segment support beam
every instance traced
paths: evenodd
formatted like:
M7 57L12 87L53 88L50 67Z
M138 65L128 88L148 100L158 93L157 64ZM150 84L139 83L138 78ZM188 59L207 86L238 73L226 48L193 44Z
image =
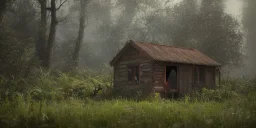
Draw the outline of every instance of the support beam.
M221 84L221 76L220 67L218 67L219 77L219 87Z

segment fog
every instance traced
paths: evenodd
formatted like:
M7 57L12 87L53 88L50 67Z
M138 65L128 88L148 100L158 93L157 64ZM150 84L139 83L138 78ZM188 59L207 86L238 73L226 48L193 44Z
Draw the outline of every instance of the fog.
M131 39L137 41L142 41L146 42L167 44L172 45L176 45L176 42L172 42L170 37L166 37L165 32L162 32L162 30L155 28L151 28L144 24L151 25L154 27L161 26L161 22L165 22L160 19L158 20L154 19L149 23L147 23L150 17L159 13L159 15L164 15L165 11L168 10L172 11L174 7L179 5L182 1L176 0L170 1L166 1L156 0L149 2L139 1L141 5L137 7L129 7L129 4L125 2L121 3L117 1L111 1L111 3L103 0L104 1L95 1L90 3L87 8L88 22L85 31L83 45L82 50L80 54L80 67L89 66L94 66L98 67L99 65L106 64L110 61L123 46L127 40ZM73 15L77 13L72 12L68 9L71 9L74 3L69 3L68 7L64 10L69 10L70 11L65 12L72 13L73 16L68 18L66 23L60 24L58 27L58 37L59 42L75 41L78 29L78 21L79 15ZM229 14L237 20L241 26L243 2L238 0L228 0L224 2L224 12ZM224 65L224 69L229 69L228 71L222 70L226 72L230 75L230 71L231 67L233 72L240 70L240 66ZM145 38L146 29L156 29L151 32ZM136 11L124 12L126 7ZM106 26L111 28L101 29L101 27ZM110 42L106 42L107 40L114 41L113 44ZM237 73L231 73L233 77ZM243 40L242 45L246 42ZM112 32L114 31L118 31L118 33ZM118 30L115 29L119 26ZM156 10L160 10L157 13ZM156 34L156 37L152 36ZM242 48L241 51L245 51ZM169 18L172 19L171 15Z
M241 12L242 12L243 3L242 0L227 0L226 3L226 12L238 17L241 17L242 16Z
M88 67L97 68L103 65L108 65L111 60L122 48L128 40L170 45L197 49L222 64L223 68L223 74L227 74L230 76L243 76L251 74L255 71L254 66L254 51L247 48L253 48L254 36L248 36L255 31L253 22L254 20L249 16L253 14L247 12L253 12L253 9L246 5L253 5L253 1L231 0L218 0L214 1L208 0L86 0L85 13L85 22L84 35L79 56L79 67L84 68ZM57 16L58 22L56 32L56 39L53 47L51 64L53 68L65 69L72 60L75 44L77 41L80 25L80 0L67 0L60 8L57 12ZM14 2L12 6L8 7L13 11L5 11L5 18L12 21L10 17L21 16L21 14L28 15L31 10L35 10L35 15L31 15L29 18L35 21L34 26L39 26L40 16L40 5L38 1L20 0ZM47 32L49 32L51 15L48 9L47 18ZM21 9L22 5L25 1L30 4L26 4L28 10ZM56 0L57 8L65 0ZM38 28L33 26L35 33L38 32ZM34 39L37 39L36 35L30 36ZM49 0L46 6L50 6L50 0ZM246 3L251 1L251 4Z

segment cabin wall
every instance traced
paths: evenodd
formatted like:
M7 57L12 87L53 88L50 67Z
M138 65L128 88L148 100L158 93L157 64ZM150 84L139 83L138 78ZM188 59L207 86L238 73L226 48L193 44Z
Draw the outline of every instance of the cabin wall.
M153 73L152 66L152 61L149 59L142 53L136 49L132 47L129 47L122 56L117 62L114 66L114 87L117 88L126 89L130 90L131 89L138 90L142 89L145 90L149 91L148 90L152 91L152 71ZM128 81L128 67L131 66L139 66L139 83Z
M157 92L163 93L164 91L164 84L166 80L166 66L176 66L177 68L177 83L178 91L180 94L184 94L188 92L192 89L193 77L193 66L191 65L185 65L179 64L167 63L155 62L153 65L153 81L154 91Z
M194 89L199 89L204 87L209 88L213 88L216 86L215 81L215 68L213 67L202 66L198 66L182 64L164 63L160 62L157 62L153 63L153 87L155 92L158 92L163 93L164 91L164 86L166 71L166 66L177 66L177 82L178 90L179 94L184 95L188 93ZM203 67L205 70L205 84L200 84L194 81L194 73L195 67L198 68Z
M164 92L164 86L166 75L166 66L177 66L177 81L178 93L182 95L186 94L194 89L199 89L204 87L209 88L215 88L215 67L199 66L191 65L159 62L153 61L146 56L140 51L139 51L133 47L128 47L117 61L114 66L114 87L119 88L125 90L134 90L136 91L141 90L145 92L160 92L162 95ZM128 66L139 66L139 83L132 81L128 81ZM203 67L205 70L205 84L200 84L194 80L195 76L194 75L195 68Z
M215 70L217 70L213 67L207 67L206 70L206 87L212 89L216 87L216 77Z
M156 62L154 63L153 64L153 87L155 92L163 92L164 90L165 74L166 70L165 72L166 65L163 63Z
M175 64L171 63L167 63L155 62L153 65L153 84L155 92L158 92L163 93L164 91L164 84L166 80L166 66L177 66L177 81L178 91L180 94L184 94L188 92L192 89L193 75L192 77L193 71L193 66L189 65Z
M199 83L201 82L197 83L193 80L193 88L205 88L212 89L216 87L216 82L215 71L215 67L203 66L194 66L193 71L194 73L195 68L204 68L205 70L205 83L203 84ZM195 77L193 72L193 78Z
M178 80L179 78L178 82L179 80L179 93L183 95L187 93L192 90L193 86L192 87L193 83L193 66L191 65L179 65L179 70L178 68L179 75Z

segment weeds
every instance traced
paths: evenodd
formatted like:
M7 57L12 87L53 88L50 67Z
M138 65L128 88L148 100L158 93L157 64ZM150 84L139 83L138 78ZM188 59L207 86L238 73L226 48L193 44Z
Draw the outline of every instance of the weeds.
M160 98L159 94L151 94L145 101L140 100L141 92L137 92L134 100L119 99L113 100L106 100L106 97L112 95L110 81L109 77L97 75L90 72L77 73L80 75L75 75L71 73L63 73L55 71L45 72L41 70L32 76L25 79L8 79L2 76L0 78L1 99L0 106L0 127L73 127L89 128L104 127L116 127L120 128L127 127L150 127L154 128L158 127L162 128L171 127L179 128L208 127L230 127L234 128L239 127L252 127L256 125L256 102L255 79L247 79L225 80L218 89L214 90L204 89L199 92L194 92L186 96L182 99L174 101L166 100ZM101 87L104 89L98 93L97 97L102 99L98 101L90 97L96 87Z
M251 103L249 99L238 101L228 101L227 103L209 102L198 102L188 103L177 101L169 101L165 100L159 101L143 101L139 102L122 100L100 101L84 100L86 101L68 99L70 100L58 102L53 101L49 103L43 101L37 102L31 101L26 101L19 95L13 103L7 102L3 103L0 108L1 119L1 126L16 127L24 126L27 127L153 127L151 128L160 127L237 127L251 127L255 125L255 102ZM249 106L246 104L252 104Z

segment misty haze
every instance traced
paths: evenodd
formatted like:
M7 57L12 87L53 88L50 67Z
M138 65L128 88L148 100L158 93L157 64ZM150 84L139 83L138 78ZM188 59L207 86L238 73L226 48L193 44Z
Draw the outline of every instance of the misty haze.
M256 126L256 5L256 0L0 0L0 128L19 127L87 127L115 127L119 128L128 127L145 127L160 128L173 127L177 128L206 127L250 128Z

